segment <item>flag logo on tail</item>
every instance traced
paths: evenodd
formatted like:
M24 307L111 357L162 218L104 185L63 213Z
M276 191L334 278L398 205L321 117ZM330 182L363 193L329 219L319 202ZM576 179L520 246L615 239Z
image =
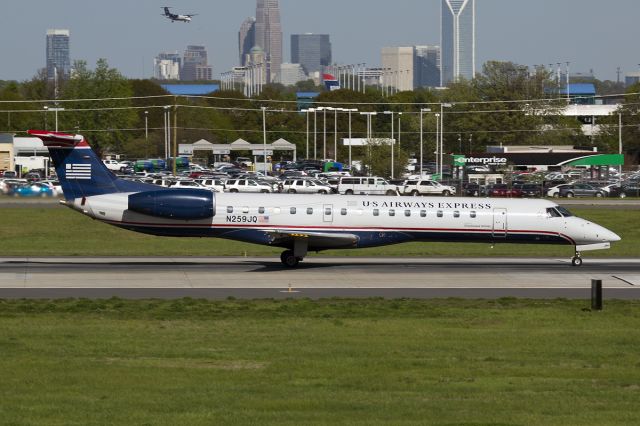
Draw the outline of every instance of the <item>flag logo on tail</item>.
M66 164L66 179L87 180L91 180L91 164Z

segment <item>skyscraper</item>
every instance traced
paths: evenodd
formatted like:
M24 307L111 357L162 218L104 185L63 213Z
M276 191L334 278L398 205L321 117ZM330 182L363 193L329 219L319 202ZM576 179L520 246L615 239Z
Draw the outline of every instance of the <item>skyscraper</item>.
M187 47L184 53L182 70L180 74L181 80L185 81L208 80L212 80L212 67L208 65L207 52L204 46L191 45Z
M400 91L404 91L413 90L414 76L414 47L382 47L382 67L384 70L384 75L383 79L386 86L392 87Z
M295 34L291 35L291 62L301 64L308 76L315 72L323 72L323 67L331 64L332 57L330 37L328 34Z
M54 79L56 74L58 78L68 79L71 72L70 49L70 32L66 29L48 29L46 35L46 70L48 79Z
M278 0L257 0L255 31L255 44L264 50L268 64L267 73L267 80L270 82L279 82L280 66L283 60L282 49L282 31Z
M255 45L255 27L256 19L253 17L249 17L242 23L240 28L239 35L239 63L241 66L245 66L247 61L247 55L249 55L251 50Z
M441 7L441 85L445 86L462 78L471 79L475 76L475 0L442 0Z
M441 65L440 46L414 46L414 87L438 87L441 83L440 69Z
M158 54L154 60L154 78L160 80L180 80L180 69L182 60L179 53L177 52L165 52Z

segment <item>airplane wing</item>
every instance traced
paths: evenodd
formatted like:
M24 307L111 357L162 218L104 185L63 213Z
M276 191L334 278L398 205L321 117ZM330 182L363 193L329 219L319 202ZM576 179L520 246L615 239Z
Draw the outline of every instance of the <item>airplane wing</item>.
M310 251L329 249L356 247L359 238L357 235L345 233L329 233L312 231L288 230L265 230L264 232L269 236L272 245L281 246L293 246L296 240L304 240L308 243L308 247Z

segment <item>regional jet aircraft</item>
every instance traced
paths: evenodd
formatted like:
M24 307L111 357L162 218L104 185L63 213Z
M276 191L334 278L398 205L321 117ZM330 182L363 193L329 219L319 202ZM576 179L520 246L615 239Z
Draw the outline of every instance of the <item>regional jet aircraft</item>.
M28 133L41 139L50 152L66 199L62 203L93 218L119 227L146 234L180 237L215 237L284 248L280 261L287 267L296 267L310 251L371 247L416 241L557 244L573 245L575 249L572 265L582 265L581 251L606 249L621 237L603 227L572 215L569 211L548 200L513 199L371 196L215 193L202 189L172 189L120 179L107 169L82 136L32 130Z

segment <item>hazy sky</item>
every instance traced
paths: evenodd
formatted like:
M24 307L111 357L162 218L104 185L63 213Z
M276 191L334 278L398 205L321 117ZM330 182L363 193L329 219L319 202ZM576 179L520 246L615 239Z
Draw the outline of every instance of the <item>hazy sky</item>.
M238 64L237 33L242 20L255 14L256 0L175 0L169 2L175 12L198 13L192 23L172 23L161 16L161 8L169 0L6 0L0 10L0 79L28 80L45 64L45 35L48 28L71 29L71 58L87 60L92 67L101 56L128 77L151 77L153 57L161 51L184 51L187 44L205 44L216 76ZM638 44L640 40L640 0L476 0L477 69L487 60L509 60L525 65L571 62L571 71L587 72L592 68L599 79L616 79L616 68L621 67L623 73L637 71L640 63ZM293 33L330 33L334 61L340 63L365 63L369 66L380 65L380 50L383 46L439 44L440 22L440 0L280 0L284 40L284 60L290 61L289 37Z

